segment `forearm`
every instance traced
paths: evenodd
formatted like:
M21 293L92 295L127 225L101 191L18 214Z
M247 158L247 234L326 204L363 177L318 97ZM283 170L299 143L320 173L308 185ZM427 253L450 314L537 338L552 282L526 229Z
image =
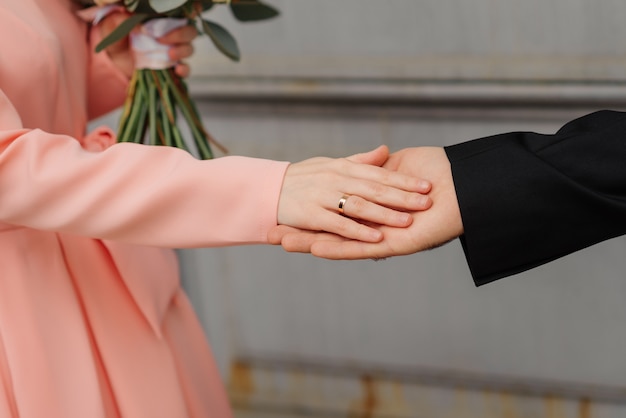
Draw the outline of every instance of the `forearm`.
M168 247L194 247L266 242L267 231L276 224L276 211L286 163L242 157L227 157L209 161L199 161L184 151L168 147L155 147L133 144L117 144L101 152L86 152L75 139L66 136L49 134L42 131L15 130L0 132L0 188L3 198L0 207L0 221L14 225L145 245Z
M471 271L477 286L535 267L594 244L626 233L626 114L614 112L600 112L570 123L553 136L526 132L509 133L447 147L446 152L450 160L465 232L461 239Z

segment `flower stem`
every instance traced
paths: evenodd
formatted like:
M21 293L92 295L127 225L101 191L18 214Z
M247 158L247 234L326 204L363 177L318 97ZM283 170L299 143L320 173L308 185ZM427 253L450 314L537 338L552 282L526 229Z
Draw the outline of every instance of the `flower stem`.
M207 136L204 130L201 126L200 119L196 111L188 97L188 92L184 84L180 78L174 74L172 70L162 72L166 79L166 83L172 87L171 90L177 105L189 125L195 144L202 159L209 159L213 158L213 154L209 146Z
M155 85L152 81L152 75L150 70L145 70L143 76L144 74L144 79L148 92L148 106L149 116L148 120L149 128L149 144L154 145L158 145L159 143L157 131L157 121L158 123L157 114L157 90Z
M151 145L163 145L177 147L190 152L177 123L177 114L180 113L187 124L198 154L201 159L210 159L214 157L210 145L212 138L203 127L198 111L190 97L184 81L171 69L158 70L142 69L135 71L129 85L129 91L120 120L118 135L118 142L124 142L147 143Z

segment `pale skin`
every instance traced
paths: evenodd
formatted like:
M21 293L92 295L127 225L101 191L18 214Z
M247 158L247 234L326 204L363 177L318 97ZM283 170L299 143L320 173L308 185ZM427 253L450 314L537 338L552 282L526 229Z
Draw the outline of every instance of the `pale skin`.
M347 239L333 234L307 231L282 225L275 228L269 233L269 241L274 244L281 244L286 251L311 253L316 256L331 259L379 259L393 256L410 254L439 246L463 234L463 226L449 162L443 148L433 147L423 147L405 149L392 154L383 167L427 180L433 185L429 196L432 200L432 206L429 210L411 212L413 223L408 228L398 228L382 225L374 227L385 236L381 241L374 243L365 243Z
M381 224L399 228L408 227L414 220L408 212L428 209L433 204L429 196L430 183L410 175L392 171L381 167L389 156L389 150L385 145L367 153L336 159L319 157L292 164L287 169L280 194L277 212L277 223L308 230L328 232L351 239L373 243L383 240L383 232L367 224ZM193 54L192 41L198 36L194 27L186 26L171 32L158 40L162 43L168 45L170 58L178 63L175 71L182 77L189 76L189 66L182 61ZM128 40L124 39L106 49L113 62L130 78L134 69L134 63ZM99 24L104 37L129 16L121 11L110 15ZM350 195L345 207L345 217L337 211L338 201L345 195Z
M373 224L382 224L397 228L405 228L412 224L414 218L406 211L421 211L430 208L432 201L430 195L426 195L431 189L430 182L407 174L379 167L388 159L389 151L385 145L367 153L354 155L344 159L316 158L293 164L288 168L281 193L278 210L278 223L308 230L332 232L341 236L367 242L380 242L383 238L383 231L368 225ZM338 213L338 203L343 195L349 195L344 208L344 216Z

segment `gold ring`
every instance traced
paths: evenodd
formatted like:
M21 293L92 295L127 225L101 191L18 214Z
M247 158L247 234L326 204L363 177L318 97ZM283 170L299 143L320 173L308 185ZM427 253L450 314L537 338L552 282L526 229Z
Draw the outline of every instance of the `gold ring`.
M344 214L344 211L345 205L347 201L350 196L348 195L343 195L340 199L338 205L338 210L339 214Z

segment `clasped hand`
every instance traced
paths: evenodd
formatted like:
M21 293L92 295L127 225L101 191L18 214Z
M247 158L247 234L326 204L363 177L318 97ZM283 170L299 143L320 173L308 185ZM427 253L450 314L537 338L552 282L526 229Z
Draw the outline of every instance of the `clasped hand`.
M400 150L381 162L382 153L375 158L367 154L349 157L351 161L364 164L381 165L383 170L412 178L413 183L406 177L398 177L399 183L391 184L400 190L386 189L385 198L370 203L359 201L360 210L348 214L353 220L345 219L341 226L338 220L334 228L327 228L311 223L294 228L290 219L279 219L279 223L289 224L293 226L279 225L270 232L269 241L274 244L281 244L285 250L292 252L309 252L319 257L334 259L376 259L409 254L439 246L463 234L463 227L449 162L443 149L436 147L423 147ZM402 194L401 190L425 193L429 195L418 195ZM427 186L419 188L407 188L407 184ZM359 196L367 200L375 196L367 194ZM396 209L385 208L380 205L390 205ZM403 202L399 197L409 198ZM360 189L352 192L358 194ZM316 218L311 214L311 220Z

